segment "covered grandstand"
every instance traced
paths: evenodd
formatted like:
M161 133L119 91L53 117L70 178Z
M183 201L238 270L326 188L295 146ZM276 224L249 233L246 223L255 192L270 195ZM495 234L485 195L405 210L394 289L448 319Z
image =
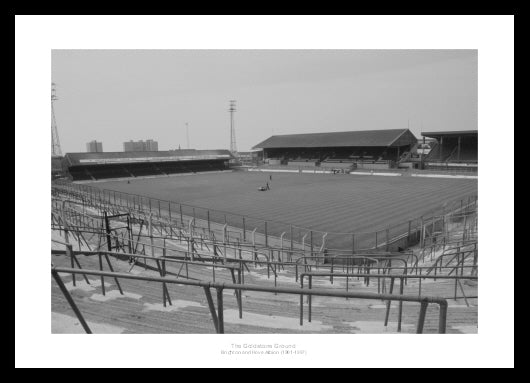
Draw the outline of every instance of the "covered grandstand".
M424 168L429 169L439 169L443 168L454 169L465 169L476 170L478 167L478 130L468 130L466 131L455 131L423 132L421 133L424 138L432 138L437 141L431 145L431 149L424 159Z
M209 171L219 171L228 169L228 161L233 158L229 150L205 150L186 149L182 150L139 152L108 152L86 153L67 153L64 158L69 173L74 180L95 180L112 178L166 175L180 173L191 173Z
M275 135L254 146L254 149L262 149L264 161L272 165L316 166L327 167L382 169L395 167L398 162L409 154L417 146L417 139L409 129L390 129L388 130L375 130L321 133L282 135Z
M56 179L58 178L65 177L67 172L65 165L64 157L60 156L56 156L52 155L51 160L51 173L52 179Z

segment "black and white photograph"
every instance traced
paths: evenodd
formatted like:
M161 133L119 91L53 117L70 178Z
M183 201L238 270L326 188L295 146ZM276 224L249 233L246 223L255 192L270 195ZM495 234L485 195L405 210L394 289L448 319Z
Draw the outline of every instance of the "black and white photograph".
M501 180L513 167L513 111L513 17L511 21L511 96L508 107L512 114L504 126L489 127L479 111L485 79L478 74L484 60L480 46L409 46L322 47L318 45L215 47L194 46L92 45L53 44L46 52L48 77L40 79L39 107L48 112L51 129L50 143L38 140L39 154L24 150L23 140L36 141L33 131L46 138L45 119L25 133L22 123L16 127L17 162L20 155L34 165L15 170L17 206L23 197L17 193L19 178L24 177L24 193L39 194L43 219L37 225L16 206L17 232L17 280L42 294L44 304L32 320L44 319L45 338L83 347L85 339L103 337L111 345L129 341L129 365L141 364L143 347L133 345L139 335L166 339L185 356L166 367L186 367L185 357L200 359L200 346L209 350L203 367L209 367L209 357L238 365L240 358L251 358L258 365L280 360L286 365L310 367L314 357L359 347L358 338L373 345L368 352L382 361L383 355L400 349L402 342L426 342L412 353L402 355L413 368L415 355L434 352L444 342L447 359L457 358L463 366L469 355L454 348L490 331L486 310L501 311L496 330L513 331L509 300L491 302L490 290L501 283L513 259L513 238L490 234L491 192L513 222L513 186ZM316 339L342 342L339 348L310 343ZM24 273L35 267L42 281L38 285ZM20 226L24 227L23 252L18 250ZM491 240L506 248L501 254L492 250ZM35 172L45 185L31 183ZM489 179L479 195L479 152L480 182ZM30 266L38 249L39 264ZM37 230L44 243L33 239ZM344 367L363 367L350 361ZM497 225L508 225L498 217Z

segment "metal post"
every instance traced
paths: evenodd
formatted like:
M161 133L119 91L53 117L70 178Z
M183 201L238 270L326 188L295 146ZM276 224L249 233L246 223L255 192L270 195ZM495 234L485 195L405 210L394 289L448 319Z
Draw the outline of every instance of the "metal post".
M70 306L74 312L80 323L87 334L92 334L92 332L88 325L67 289L56 271L52 269L51 273L53 277Z
M283 258L283 244L284 240L283 240L286 233L284 232L282 232L280 238L280 249L282 249L278 251L278 260L281 262Z
M238 290L238 298L239 314L239 318L242 319L243 317L242 299L242 295L243 291L242 290ZM240 286L242 284L242 280L241 269L242 268L238 269L238 278L237 282Z
M155 257L154 248L153 229L152 218L152 214L150 211L149 216L149 221L148 219L149 229L150 244L151 252L151 256Z
M311 256L313 256L313 231L310 231L310 242Z
M466 238L466 237L465 233L466 235L467 218L467 214L465 214L464 217L464 221L463 234L462 241L464 242Z
M431 238L431 245L432 245L435 239L435 235L434 237L435 231L435 216L433 215L432 221Z
M104 296L106 295L104 279L104 276L101 276L101 281L102 295ZM103 268L102 257L101 253L98 254L100 270L103 271Z
M439 333L441 334L445 334L446 332L447 311L447 302L445 302L439 304L440 311L439 314Z
M107 245L108 251L112 251L111 237L110 234L110 227L107 213L108 212L104 211L104 216L106 235L107 241Z
M311 322L312 314L312 295L308 295L308 322ZM309 288L311 291L312 285L312 275L309 275Z
M73 252L72 245L68 244L66 246L66 253L67 259L69 256L71 263L71 268L73 269L75 268ZM76 276L73 272L72 275L72 279L74 288L76 285Z
M424 224L424 219L425 218L421 217L420 238L420 247L422 247L423 248L425 243L424 240L425 235Z
M265 242L265 246L268 246L268 234L267 221L264 222L264 226Z
M324 233L322 239L322 245L320 249L320 252L324 252L327 253L326 248L326 239L328 235L328 233Z
M407 243L407 247L411 246L410 245L411 229L412 225L412 221L410 219L408 222L408 226Z
M203 286L204 291L207 299L209 309L211 314L215 329L216 333L219 333L218 320L217 315L213 301L211 293L210 288Z
M290 249L293 250L294 246L293 230L293 226L291 224L290 227Z
M109 254L105 254L105 257L110 271L113 272L114 272L114 268L113 268L108 255ZM125 295L124 294L119 281L118 278L115 277L114 280L116 284L121 295Z
M385 328L388 324L389 316L391 306L391 302L392 301L388 300L387 303L385 319L384 324ZM390 289L389 290L389 295L392 295L394 286L394 279L395 278L391 277Z
M168 305L172 305L172 303L167 286L165 283L163 285L168 303L170 304ZM166 275L166 262L164 259L162 262L162 271L164 278ZM164 255L163 255L165 258L165 248L164 251Z
M401 332L402 328L402 324L403 306L403 301L399 301L399 306L398 323L398 327L397 331L400 332ZM403 278L400 278L400 295L403 295L404 291L404 282Z
M303 299L304 295L302 294L300 294L300 326L303 326ZM301 289L303 289L303 276L301 276L300 281L301 286L300 284Z
M416 333L418 334L422 334L423 332L426 315L427 308L428 306L428 302L422 300L421 304Z
M306 247L305 245L305 241L306 237L308 234L307 232L302 238L302 245L303 255L305 259L305 254L306 250L305 247Z
M218 333L220 334L224 334L224 316L223 295L223 288L216 288L217 292L218 313Z

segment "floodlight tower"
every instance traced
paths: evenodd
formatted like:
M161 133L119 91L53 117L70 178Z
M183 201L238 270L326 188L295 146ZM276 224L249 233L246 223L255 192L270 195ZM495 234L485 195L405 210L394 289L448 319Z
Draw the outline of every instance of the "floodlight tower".
M62 152L60 144L54 110L54 101L58 100L56 93L55 83L52 83L51 96L51 133L52 137L51 148L51 152L52 156L62 156Z
M234 114L236 110L236 101L234 100L230 100L230 106L228 111L230 112L230 152L234 155L238 154L237 153L237 149L235 132L234 121Z

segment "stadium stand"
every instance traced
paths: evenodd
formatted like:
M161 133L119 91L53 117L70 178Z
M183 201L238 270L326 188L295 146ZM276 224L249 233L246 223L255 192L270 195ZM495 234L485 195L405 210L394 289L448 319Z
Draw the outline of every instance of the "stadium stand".
M76 153L66 153L65 159L69 173L73 180L95 180L102 179L162 175L197 172L226 170L228 161L234 157L226 150L195 150L187 149L183 150L148 152L118 152Z
M66 169L64 161L64 157L60 156L52 156L51 159L51 167L52 179L55 179L63 177L66 175Z
M273 136L258 144L252 149L262 148L264 161L270 164L297 165L309 165L331 167L337 164L345 164L352 167L379 168L392 168L399 161L403 153L408 152L417 145L417 138L407 129L394 129L390 130L379 130L302 134Z
M478 166L478 130L470 130L468 131L454 131L432 132L422 132L422 136L436 139L436 143L431 146L431 150L426 156L424 160L424 167L427 169L438 169L442 168L451 169L455 169L468 168L476 170Z

